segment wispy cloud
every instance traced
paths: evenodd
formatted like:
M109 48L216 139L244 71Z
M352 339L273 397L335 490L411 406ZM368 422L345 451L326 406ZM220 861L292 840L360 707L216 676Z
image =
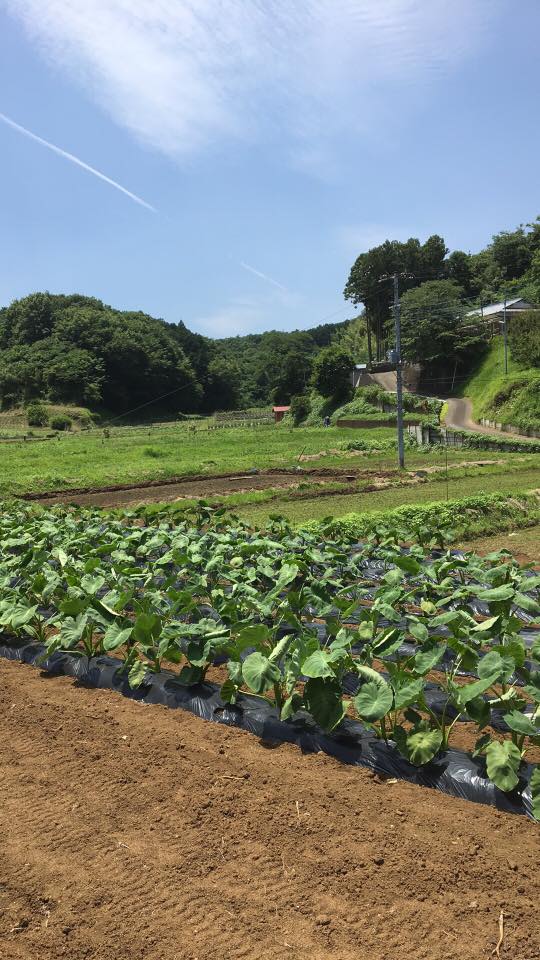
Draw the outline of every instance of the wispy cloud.
M240 297L231 299L229 303L209 314L199 317L195 317L190 323L192 328L214 338L222 338L235 336L257 331L267 326L270 315L265 307L255 301L245 298Z
M61 148L32 132L23 126L19 124L4 114L0 112L0 120L7 125L19 133L52 151L58 155L74 164L113 187L138 204L153 212L158 212L152 205L117 182L71 153Z
M421 89L429 89L435 75L451 70L483 44L503 0L486 3L463 0L261 0L91 0L3 0L13 15L21 20L43 53L72 77L119 123L145 142L171 156L185 155L227 137L251 140L279 138L285 151L293 160L318 171L325 157L333 155L349 134L379 131L394 113L398 94L400 111L406 111Z
M288 293L287 288L279 282L271 277L255 268L243 261L240 261L240 266L245 270L251 273L266 282L272 285L284 293Z

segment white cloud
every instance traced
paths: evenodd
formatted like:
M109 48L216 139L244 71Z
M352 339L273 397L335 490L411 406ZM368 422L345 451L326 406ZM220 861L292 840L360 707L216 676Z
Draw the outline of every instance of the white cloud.
M486 3L476 0L105 0L3 0L12 15L22 20L32 38L53 64L75 78L114 119L144 142L175 158L206 147L224 138L259 139L283 138L287 154L299 164L305 157L308 169L336 148L335 138L381 127L397 109L404 111L410 101L406 85L429 86L435 73L450 69L479 48L502 0Z
M192 320L189 325L193 329L210 337L217 338L231 337L261 330L267 325L269 319L267 310L255 301L238 297L231 300L228 304L212 313Z

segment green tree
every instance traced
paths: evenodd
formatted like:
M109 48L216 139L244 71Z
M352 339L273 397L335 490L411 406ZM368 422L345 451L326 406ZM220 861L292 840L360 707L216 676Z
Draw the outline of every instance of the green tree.
M470 351L484 343L484 336L463 322L466 308L462 303L460 289L450 279L440 281L429 281L414 289L407 291L401 299L402 356L404 360L415 363L420 363L425 367L438 366L461 359Z
M402 291L416 287L427 279L444 276L446 250L444 238L433 234L423 245L417 238L411 238L405 242L388 241L361 254L352 266L344 292L345 298L356 304L364 303L367 320L368 359L373 359L373 337L376 344L376 359L382 359L387 341L391 306L393 295L391 276L395 273L400 274L400 287Z
M313 373L313 387L324 397L336 399L344 399L352 393L352 379L353 359L347 350L338 346L330 346L321 350L315 361Z

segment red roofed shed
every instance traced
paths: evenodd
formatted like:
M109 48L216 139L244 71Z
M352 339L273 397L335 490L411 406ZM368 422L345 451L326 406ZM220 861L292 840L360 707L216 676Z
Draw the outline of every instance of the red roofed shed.
M283 418L285 414L290 410L290 406L274 406L273 411L276 423L280 422Z

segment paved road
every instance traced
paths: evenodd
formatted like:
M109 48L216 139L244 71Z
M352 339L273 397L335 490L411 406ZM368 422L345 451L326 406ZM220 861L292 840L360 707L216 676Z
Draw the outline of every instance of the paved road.
M470 430L479 433L500 437L507 435L526 436L516 431L501 431L491 427L487 427L477 423L472 418L472 401L468 398L450 398L446 401L448 405L448 411L446 417L446 427L458 430Z

